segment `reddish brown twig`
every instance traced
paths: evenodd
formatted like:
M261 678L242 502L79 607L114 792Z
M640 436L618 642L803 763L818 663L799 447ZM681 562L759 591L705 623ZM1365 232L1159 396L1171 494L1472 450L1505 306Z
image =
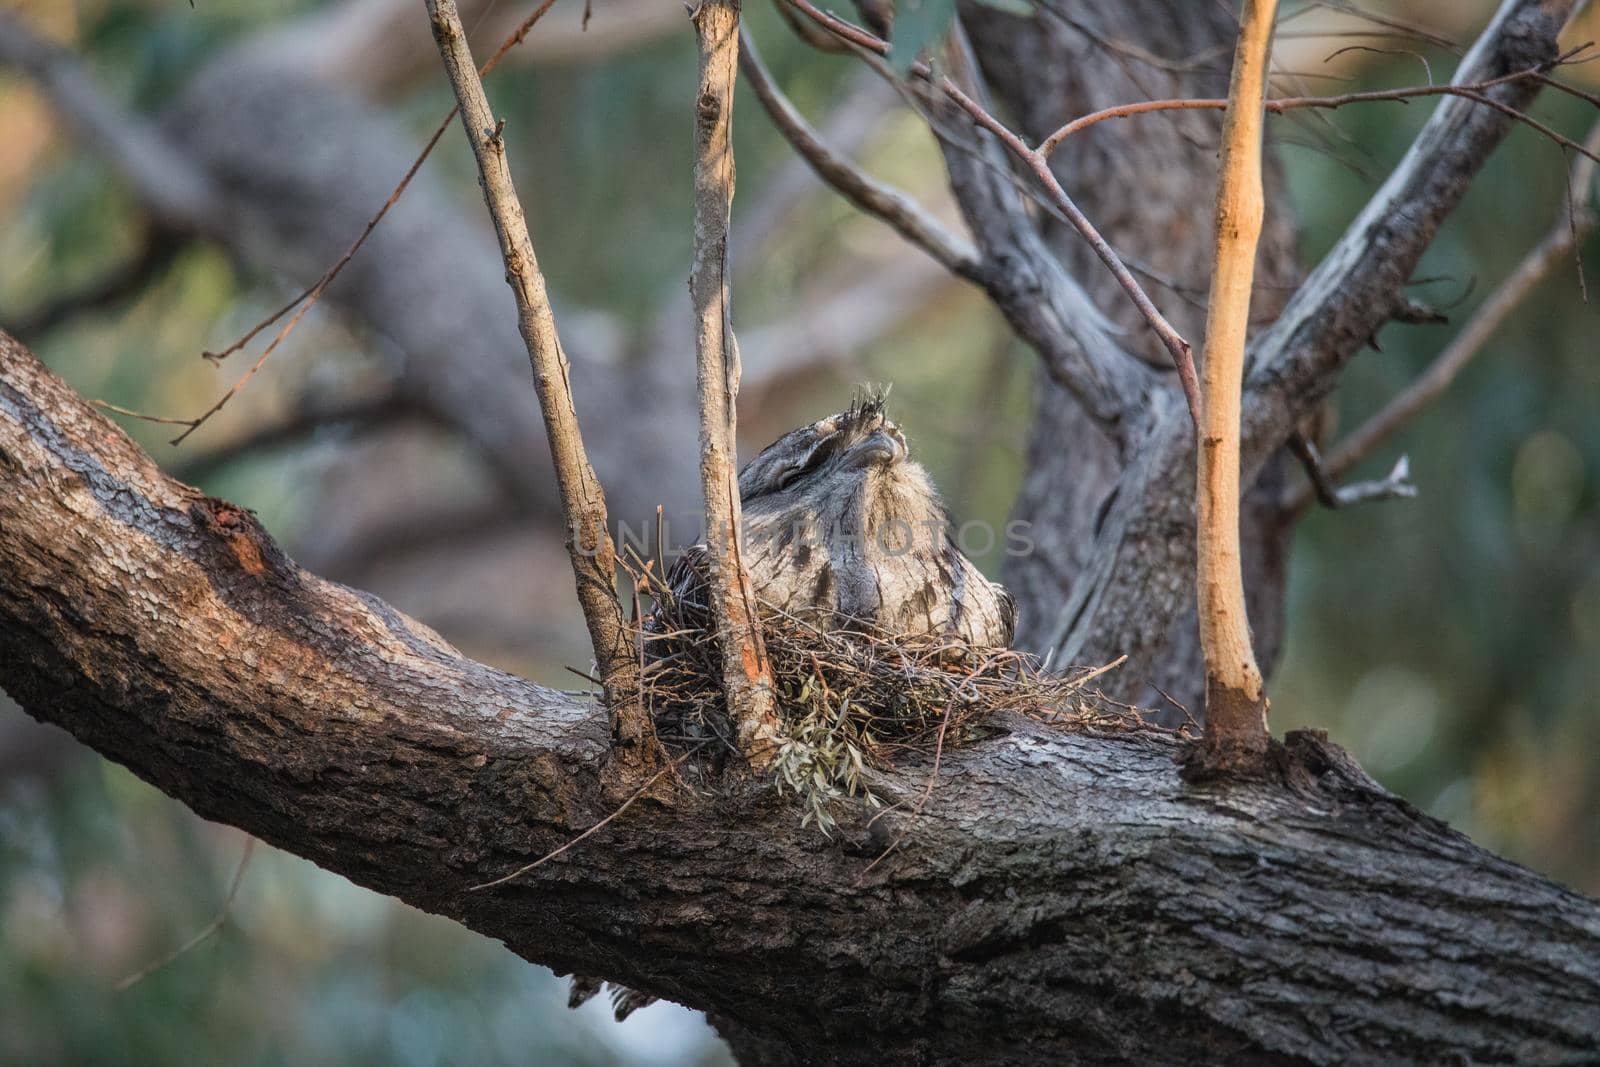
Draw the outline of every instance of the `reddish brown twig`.
M952 272L977 281L981 268L978 253L967 240L951 232L908 195L869 176L851 160L827 144L779 88L747 34L740 32L740 68L777 129L821 179L862 211L880 219Z
M1276 114L1303 109L1334 109L1356 103L1389 101L1402 102L1416 98L1450 95L1460 96L1493 108L1527 125L1566 148L1600 159L1591 151L1522 112L1483 95L1491 88L1521 79L1537 79L1560 88L1564 86L1546 77L1548 71L1567 62L1591 46L1591 42L1574 47L1551 61L1494 78L1461 85L1427 85L1388 90L1369 90L1336 95L1275 98L1265 101L1265 111ZM1188 110L1224 110L1227 105L1227 99L1207 98L1180 98L1137 102L1105 108L1079 117L1063 125L1043 140L1036 151L1046 158L1068 137L1100 122L1161 111Z

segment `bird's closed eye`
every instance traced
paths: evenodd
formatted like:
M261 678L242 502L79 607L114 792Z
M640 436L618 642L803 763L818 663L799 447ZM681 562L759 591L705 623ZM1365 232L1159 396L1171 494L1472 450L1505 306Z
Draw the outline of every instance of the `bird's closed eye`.
M799 479L816 470L832 452L835 438L830 436L819 439L801 456L781 472L776 479L774 489L779 490L786 489Z

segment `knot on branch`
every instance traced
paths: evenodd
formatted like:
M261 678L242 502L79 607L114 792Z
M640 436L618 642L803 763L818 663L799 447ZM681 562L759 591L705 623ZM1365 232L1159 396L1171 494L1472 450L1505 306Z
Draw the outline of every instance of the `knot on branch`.
M189 515L199 530L211 537L218 550L215 555L224 573L242 573L256 579L293 580L296 574L295 568L276 546L254 513L219 499L204 496L189 508Z
M696 111L697 121L704 127L715 127L721 115L721 99L715 92L707 91L699 95L696 102Z
M1256 783L1280 787L1294 793L1324 801L1337 796L1389 794L1357 764L1342 747L1330 741L1326 731L1317 729L1289 731L1282 742L1271 738L1244 758L1234 751L1232 759L1218 760L1201 738L1186 744L1176 756L1183 781L1195 786Z

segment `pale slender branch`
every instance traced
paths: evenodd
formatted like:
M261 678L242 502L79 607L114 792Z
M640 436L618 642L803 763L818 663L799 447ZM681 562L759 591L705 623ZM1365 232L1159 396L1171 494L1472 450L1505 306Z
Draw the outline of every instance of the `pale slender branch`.
M1560 265L1568 263L1579 245L1596 228L1597 216L1593 202L1593 188L1597 165L1588 153L1575 161L1568 178L1573 198L1569 210L1561 213L1538 244L1524 258L1509 277L1482 304L1453 341L1436 357L1423 374L1345 439L1330 454L1322 465L1328 476L1337 481L1406 426L1443 394L1510 316ZM1299 511L1309 503L1315 489L1308 484L1294 491L1284 506ZM1596 122L1584 140L1590 151L1600 150L1600 122Z
M1037 178L1052 205L1087 243L1111 273L1169 353L1177 369L1194 425L1200 425L1200 404L1191 346L1162 314L1118 254L1081 211L1056 178L1044 156L1028 147L1025 141L947 77L934 72L928 64L919 62L911 67L911 74L937 88L983 129L990 133ZM889 55L887 42L851 23L819 9L808 0L789 0L795 8L832 33L868 53L879 56Z
M503 138L503 122L496 123L472 57L454 0L427 0L434 36L460 108L463 126L477 162L486 204L493 220L519 316L519 328L527 348L556 475L578 595L612 712L613 732L629 760L653 761L656 753L652 727L636 700L637 668L615 584L615 549L608 530L604 493L586 454L573 402L569 366L558 335L545 284L510 173Z
M1240 30L1222 133L1212 281L1208 305L1203 366L1204 420L1197 456L1197 582L1199 630L1206 671L1205 769L1245 769L1258 761L1268 745L1264 684L1250 637L1240 547L1241 398L1255 261L1264 212L1262 181L1263 111L1276 0L1246 0L1240 16Z
M738 748L755 770L764 770L777 755L778 731L772 675L760 629L752 584L741 557L741 505L736 476L736 409L740 375L739 351L732 326L727 264L727 247L735 173L731 128L734 87L738 67L740 0L701 0L691 15L699 47L699 81L695 103L694 252L689 285L695 316L700 422L700 460L710 578L710 596L721 652L724 693Z
M1409 458L1402 455L1384 479L1361 482L1339 487L1332 478L1315 444L1298 431L1289 437L1288 447L1299 461L1317 501L1328 509L1339 509L1363 503L1394 499L1411 499L1417 495L1417 489L1410 479ZM1297 510L1302 506L1292 499L1286 506Z
M951 271L970 280L981 281L981 266L977 250L964 238L951 232L910 196L872 177L847 157L826 143L777 85L747 33L740 32L740 68L777 129L822 179L861 211L878 218Z

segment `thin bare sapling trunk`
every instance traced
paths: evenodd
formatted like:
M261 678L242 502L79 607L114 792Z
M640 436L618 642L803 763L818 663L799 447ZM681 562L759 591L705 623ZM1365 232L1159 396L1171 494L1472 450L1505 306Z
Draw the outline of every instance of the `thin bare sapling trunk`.
M1242 574L1240 522L1241 402L1246 338L1256 251L1263 219L1262 136L1266 79L1276 0L1249 0L1244 4L1223 129L1212 282L1208 307L1202 375L1202 430L1197 453L1197 584L1200 637L1206 672L1206 715L1203 765L1212 770L1247 769L1258 765L1268 746L1264 682L1252 647Z
M721 650L723 687L737 746L754 770L764 770L777 754L778 732L771 672L760 630L752 585L741 557L741 509L736 474L736 402L740 376L739 352L732 327L727 269L727 248L735 170L730 128L739 44L740 0L703 0L691 14L699 45L699 82L695 104L694 253L689 285L695 314L700 428L701 479L704 495L710 599Z
M520 331L526 345L555 470L579 602L587 624L620 751L630 760L653 761L656 747L650 722L637 700L638 666L615 586L616 553L608 531L605 495L585 451L572 397L569 365L561 345L547 292L508 165L501 122L495 120L465 36L455 0L425 0L435 40L460 107L462 121L478 166L481 186L496 231L510 284L517 301Z

